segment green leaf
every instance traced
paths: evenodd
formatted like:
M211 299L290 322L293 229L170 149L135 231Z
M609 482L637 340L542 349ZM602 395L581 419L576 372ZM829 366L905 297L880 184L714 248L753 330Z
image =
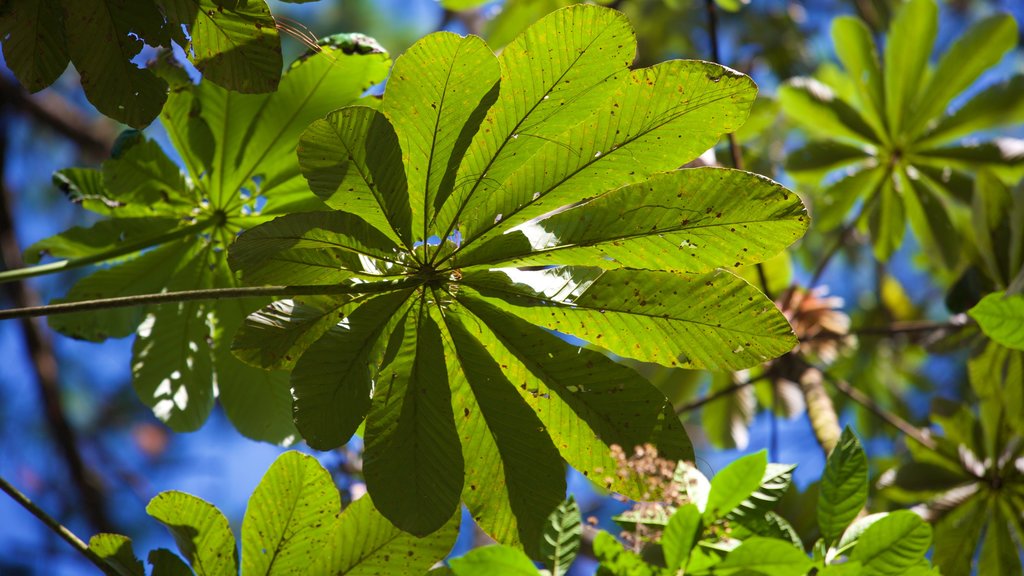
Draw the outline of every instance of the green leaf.
M117 250L129 249L133 247L144 247L153 239L161 236L177 227L180 222L173 218L122 218L114 220L102 220L87 228L77 226L58 234L37 242L25 249L24 260L26 264L38 264L43 255L72 260L90 258Z
M934 0L911 0L901 6L891 24L884 55L884 86L887 123L892 137L904 133L904 126L910 124L926 73L930 54L934 44L938 25L938 9ZM940 82L946 82L948 78L942 78Z
M386 117L381 113L367 107L348 107L329 114L326 119L315 121L302 135L299 148L299 163L311 189L329 206L335 209L356 214L396 243L404 243L407 248L412 246L412 217L409 212L408 191L398 138Z
M565 498L564 467L552 440L538 416L516 391L516 386L510 380L515 373L506 367L510 364L495 352L498 342L481 338L484 330L450 307L443 317L434 310L433 317L442 330L457 430L462 443L465 477L462 498L477 523L485 532L504 544L525 550L531 556L542 557L552 510Z
M912 176L906 171L898 171L897 176L900 183L908 220L915 235L923 243L925 252L936 253L948 269L954 269L959 261L963 247L962 242L943 201L924 180L925 178L915 171Z
M560 135L586 118L625 82L628 67L635 57L635 39L626 17L617 11L589 5L575 5L554 12L535 23L504 48L499 59L501 67L501 86L497 101L488 111L478 132L474 136L455 176L455 188L438 213L434 223L435 233L445 239L454 228L471 199L489 197L523 161L537 153L549 139ZM562 42L550 43L552 37L563 38Z
M398 529L378 512L369 496L364 496L348 506L342 513L329 545L322 549L311 564L310 574L338 574L346 576L370 576L384 574L399 576L421 576L426 570L446 556L454 544L459 531L459 522L461 515L458 511L437 531L424 538L418 538Z
M670 572L647 563L639 556L627 550L608 532L599 531L594 539L593 549L595 557L601 563L598 572L598 576L668 576Z
M610 455L610 446L634 447L649 443L656 444L662 457L673 459L692 459L693 452L686 435L663 395L632 370L595 351L572 346L547 332L467 294L459 300L479 321L467 315L454 313L470 332L486 346L521 397L532 407L564 459L583 474L611 489L640 499L646 487L632 479L624 479L615 474L616 462Z
M831 26L831 35L838 59L846 70L856 87L861 106L865 113L865 119L875 130L878 135L885 137L885 112L882 74L871 31L865 23L857 17L841 16L834 19Z
M708 523L725 516L750 497L759 486L767 468L767 454L764 450L745 456L734 461L716 474L711 480L711 490L703 514L704 521Z
M59 0L12 0L0 10L0 34L4 39L2 46L5 64L30 92L37 92L53 83L65 70L69 63L67 39L64 33L62 6Z
M134 128L143 128L155 119L166 100L167 83L148 70L140 68L130 61L143 49L143 38L155 45L161 44L163 22L159 10L152 0L78 0L62 3L64 10L64 24L71 58L81 77L81 85L89 100L102 113Z
M723 561L715 565L712 573L718 575L744 574L750 572L771 576L802 576L808 572L812 566L811 560L800 550L787 541L754 536L744 541L740 546L728 553Z
M853 164L863 162L872 156L871 149L847 144L842 142L829 140L813 140L788 154L786 160L786 169L799 176L808 175L815 177L822 177L834 170Z
M455 34L446 32L428 35L413 45L396 61L381 110L391 120L401 146L411 207L413 238L423 241L429 236L427 226L454 186L456 168L486 112L497 97L500 71L497 59L485 43L476 36L461 37Z
M471 255L470 245L476 246L536 217L623 185L642 181L651 174L680 167L714 144L722 134L736 131L748 115L756 94L756 88L748 77L717 65L696 61L671 61L630 72L622 86L580 123L556 136L545 137L541 147L504 180L491 169L478 193L469 198L458 220L458 226L464 239L463 248ZM515 139L536 139L533 130L525 130L513 135ZM494 185L501 193L485 193Z
M996 65L1008 51L1012 50L1017 44L1017 26L1013 17L1008 14L998 14L977 22L955 41L947 52L941 58L928 83L921 92L907 131L916 136L930 123L943 114L952 99L972 85L986 70Z
M976 132L995 128L1024 121L1024 75L1014 75L1009 80L991 86L977 94L952 114L943 118L930 130L922 138L916 145L921 148L943 144Z
M184 561L167 549L161 548L150 551L147 559L149 564L153 567L152 572L152 576L194 576L193 572Z
M806 78L793 78L779 88L778 98L783 111L793 120L813 134L834 138L838 137L860 143L872 144L876 142L876 137L873 131L857 110L835 95L831 88L814 79Z
M568 500L557 507L548 518L540 545L540 551L543 562L553 576L564 576L575 559L580 546L583 528L579 506L571 495Z
M405 263L399 259L403 256L391 241L358 217L339 211L288 214L249 231L231 245L229 260L231 268L241 273L247 285L272 284L286 278L288 285L337 284L353 277L355 273L377 276L388 276L406 272Z
M902 243L906 225L905 207L903 198L895 188L892 174L888 174L875 194L879 196L868 216L868 225L872 237L874 253L877 259L881 261L888 261Z
M159 494L150 501L146 508L147 513L165 525L173 536L180 552L187 558L198 576L227 576L237 574L238 568L235 539L227 520L217 508L205 501L186 493L174 491L166 491Z
M745 449L749 443L749 427L754 418L757 406L757 400L753 391L749 387L739 389L703 406L700 411L702 428L712 446L719 449L736 448ZM711 378L708 389L708 394L717 394L728 388L732 388L736 383L734 373L714 373Z
M900 510L891 513L873 524L861 534L849 560L862 563L863 567L862 573L869 576L876 575L895 575L904 574L907 569L920 563L931 544L932 530L922 519L911 511Z
M409 292L397 292L379 296L367 301L341 319L337 318L324 334L309 347L297 362L291 376L295 423L308 444L314 448L326 450L346 444L365 418L371 406L370 394L373 384L371 377L372 354L381 335L394 323L393 319L409 297Z
M995 342L1012 349L1019 350L1024 350L1024 332L1020 329L1024 316L1024 295L1007 296L1000 291L986 296L974 307L969 312L970 316L976 320L984 333Z
M856 436L848 426L843 432L837 444L828 458L819 489L817 514L819 527L826 544L830 545L836 541L853 519L857 516L867 501L868 487L868 472L867 459Z
M149 308L143 321L139 326L133 348L133 385L141 400L153 410L155 416L176 431L194 431L204 423L214 405L213 360L209 344L213 331L209 308L201 301L160 305ZM211 286L208 246L195 251L191 259L175 271L168 288L172 290L180 290L186 287L203 288Z
M1003 517L1003 509L994 502L990 506L992 516L985 534L985 539L981 549L978 565L978 574L989 574L1000 576L1004 575L1008 576L1018 574L1022 571L1021 549L1015 542L1010 531L1008 518Z
M789 488L792 482L792 474L797 465L767 463L759 485L752 493L729 512L727 517L731 520L739 520L761 516L775 506Z
M345 296L312 296L278 300L273 302L247 316L244 323L235 333L231 348L236 357L253 366L265 369L292 369L300 355L329 330L345 318L346 312L351 310L355 303Z
M461 268L486 261L489 267L499 264L515 266L538 265L594 265L610 269L623 267L652 270L669 270L701 273L710 271L726 262L738 266L764 261L804 234L808 219L799 198L768 179L742 171L702 168L659 174L641 183L616 189L564 211L517 228L517 233L497 237L490 247L486 244L456 259Z
M376 380L371 410L367 418L364 463L364 470L368 491L377 498L377 507L399 528L422 537L439 529L457 509L464 480L464 459L459 449L460 441L455 426L441 334L422 302L412 307L390 336L385 357Z
M145 571L142 562L136 557L132 547L132 540L125 536L117 534L100 533L91 537L88 544L88 548L105 562L118 576L145 576Z
M227 3L216 0L158 0L162 6L178 42L182 44L189 59L207 79L227 89L243 93L260 93L273 92L278 86L281 74L282 60L279 34L273 17L265 0L251 0ZM187 44L183 35L187 35Z
M337 518L341 505L339 494L329 473L313 457L295 452L286 452L278 458L264 476L249 500L242 526L242 571L247 575L295 574L308 570L311 561L318 556L329 543L336 528Z
M672 570L684 569L689 558L690 552L696 544L703 530L703 526L700 512L696 505L691 503L678 508L670 518L663 534L661 542L667 567Z
M499 574L511 576L537 576L539 572L530 559L524 554L516 549L503 546L484 546L473 550L461 557L455 558L449 561L449 566L455 576L476 576L482 574Z
M619 269L604 271L597 268L563 267L537 271L502 269L491 272L464 272L463 280L466 285L481 291L493 304L527 321L589 341L619 355L669 366L713 369L740 369L791 350L794 342L789 326L778 310L755 289L739 278L723 270L701 275Z

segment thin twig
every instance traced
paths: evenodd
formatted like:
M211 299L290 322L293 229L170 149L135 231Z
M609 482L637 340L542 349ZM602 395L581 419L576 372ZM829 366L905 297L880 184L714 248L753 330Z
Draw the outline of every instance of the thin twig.
M16 502L35 516L49 528L68 543L77 551L85 557L105 574L112 576L118 576L116 572L83 541L69 529L50 516L4 478L0 475L0 489L6 493Z
M807 286L811 288L815 287L820 280L826 268L839 251L845 244L850 234L851 234L862 217L873 204L878 196L877 191L868 201L862 204L861 208L853 218L843 225L833 245L818 263Z
M958 314L943 322L918 321L896 322L887 326L855 328L846 333L824 332L799 339L803 342L830 340L836 340L845 338L849 335L889 337L904 334L914 334L938 332L945 330L953 331L958 330L968 325L971 319L965 314Z
M698 409L709 403L737 392L766 378L767 377L763 375L752 379L735 383L725 388L716 391L708 395L676 408L676 414L680 415Z
M107 298L19 308L0 311L0 320L54 315L97 310L146 305L262 296L276 297L308 295L363 294L374 294L410 288L423 284L423 280L413 276L407 276L397 280L373 282L361 284L281 286L268 286L190 290Z
M927 433L895 414L881 406L866 394L843 380L828 375L828 380L842 393L871 412L875 415L924 447L933 451L937 449L937 445Z
M75 431L66 418L59 385L59 370L52 344L40 324L31 318L23 318L21 322L22 333L50 432L68 469L69 475L81 498L86 517L96 530L111 531L111 525L105 509L105 499L96 476L85 464L78 449L78 441ZM7 133L0 129L0 258L6 267L18 268L22 265L10 195L5 180ZM7 285L7 290L17 307L33 307L39 303L39 296L24 282L16 281ZM6 114L6 106L0 100L0 114Z

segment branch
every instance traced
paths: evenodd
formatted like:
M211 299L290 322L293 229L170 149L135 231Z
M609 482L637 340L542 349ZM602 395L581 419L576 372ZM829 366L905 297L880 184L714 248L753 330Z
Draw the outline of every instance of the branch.
M70 544L73 548L85 557L105 574L112 576L117 576L116 572L84 542L71 531L34 504L30 499L12 485L0 475L0 489L6 493L16 502L35 516L60 537Z
M937 449L937 445L928 434L892 412L882 407L866 394L860 390L854 387L844 380L827 375L830 382L841 392L855 402L864 407L881 419L924 447L933 451Z
M82 499L86 516L94 527L102 531L110 531L110 523L105 510L104 498L95 476L84 463L79 452L76 434L66 418L60 393L58 364L50 341L41 326L30 318L24 318L21 323L22 332L31 365L35 374L38 391L52 437L64 459L70 476ZM21 267L21 261L10 196L5 180L7 138L5 132L0 131L0 257L6 267ZM23 282L17 281L6 286L15 306L32 307L39 302L38 295Z
M810 280L806 286L812 288L816 286L828 265L834 257L845 244L848 237L853 231L861 218L874 203L880 193L876 191L867 202L863 203L857 214L841 228L835 243L823 257L814 271Z
M823 332L799 339L803 342L827 340L840 340L850 335L867 336L891 337L903 334L925 334L935 332L940 332L945 330L954 331L961 329L970 323L970 318L965 314L961 313L953 316L948 320L944 322L918 321L896 322L888 326L855 328L846 333Z
M271 286L189 290L98 299L19 308L0 311L0 320L33 317L145 305L232 298L256 297L261 296L276 297L307 295L362 294L375 294L416 287L423 284L423 279L413 276L405 276L400 279L359 284L327 285Z
M709 403L737 392L742 389L754 384L762 380L766 379L767 375L762 375L755 378L741 382L737 382L725 388L719 390L679 407L675 410L677 415L679 415L698 409Z
M113 134L103 134L90 127L89 123L76 111L75 107L51 91L45 99L32 97L18 84L5 76L0 76L0 99L28 115L41 124L46 126L77 144L82 149L99 158L109 158L113 142Z

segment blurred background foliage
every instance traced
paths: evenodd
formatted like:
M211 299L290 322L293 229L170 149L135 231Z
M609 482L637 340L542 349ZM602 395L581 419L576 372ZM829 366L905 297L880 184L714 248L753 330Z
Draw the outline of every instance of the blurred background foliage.
M831 33L833 18L852 15L866 22L866 36L882 48L900 2L896 0L718 0L718 60L753 77L762 91L747 124L735 136L737 155L725 140L704 161L743 167L788 184L806 200L815 219L807 236L791 251L745 274L779 303L804 339L800 351L818 367L786 361L737 374L713 374L630 363L673 401L697 447L697 467L710 476L741 455L767 448L770 462L797 463L794 486L777 509L809 543L815 536L813 505L828 446L828 425L813 418L822 401L863 438L874 480L870 510L912 506L937 523L936 543L968 539L955 551L936 551L952 575L968 569L979 535L1004 540L1008 525L1020 536L1022 492L1000 501L995 486L1011 477L1021 449L1021 353L988 341L963 314L987 293L1014 288L1024 217L1019 171L972 164L950 186L949 231L922 235L913 217L886 233L903 237L879 250L879 227L852 218L867 200L836 193L851 176L846 163L885 154L884 143L861 142L853 158L835 151L850 141L822 124L824 143L814 140L806 125L815 119L784 95L805 78L865 106L839 62ZM144 515L146 501L163 489L194 493L222 507L237 532L248 496L281 448L244 439L219 412L197 433L173 436L137 399L130 385L130 339L91 344L43 333L41 341L17 322L0 322L0 347L6 365L0 377L0 473L20 486L42 506L82 535L108 529L133 535L138 550L170 546L170 535ZM11 252L70 227L89 223L49 180L54 171L76 165L94 166L106 156L120 128L89 105L73 70L38 95L26 96L6 68L0 76L3 176L7 197L2 240L9 268ZM444 1L426 0L322 0L302 5L270 1L273 14L294 31L308 31L317 37L340 32L365 32L396 57L423 35L438 29L481 34L497 51L520 31L567 0ZM625 12L637 31L640 67L672 58L712 59L706 3L689 0L618 0L600 2ZM935 64L971 26L997 13L1009 13L1018 23L1013 49L998 57L950 101L954 111L978 94L1024 71L1021 41L1024 4L1016 0L947 0L939 2L934 51L924 54ZM78 556L11 501L0 498L0 574L79 574L89 569ZM359 441L339 451L315 454L333 475L346 501L363 493ZM615 532L611 517L626 508L570 471L569 486L584 516ZM31 287L43 302L61 296L82 271L33 279ZM1022 116L1006 114L983 126L978 137L1022 138ZM487 541L467 520L455 553ZM286 63L308 48L288 30L282 37ZM581 555L573 574L593 573L594 560ZM26 296L7 290L2 295L5 309ZM927 449L896 426L907 426L933 446ZM156 123L146 133L169 147ZM958 501L941 498L957 487Z

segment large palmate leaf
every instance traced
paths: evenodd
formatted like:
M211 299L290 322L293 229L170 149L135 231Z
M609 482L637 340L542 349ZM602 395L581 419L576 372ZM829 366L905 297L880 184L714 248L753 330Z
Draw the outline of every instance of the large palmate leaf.
M59 173L57 179L81 205L108 218L86 231L76 228L29 247L26 260L36 262L42 254L65 258L67 266L124 259L81 280L68 292L67 299L123 296L164 291L237 286L239 281L227 265L224 250L240 231L294 210L325 208L306 188L294 153L300 133L311 121L359 98L365 89L385 76L390 59L383 53L351 54L327 48L324 55L301 60L286 73L276 94L250 95L231 92L205 81L195 87L180 70L166 63L160 73L175 86L161 117L170 138L185 163L185 174L156 144L137 135L125 138L118 155L96 170L72 169ZM243 434L258 439L287 444L296 440L287 373L248 367L230 352L229 339L252 310L268 303L265 298L115 310L55 317L50 325L67 335L92 341L138 333L132 364L135 388L157 416L178 431L197 429L206 420L217 391L229 417Z
M569 344L569 334L621 356L672 366L738 369L781 355L795 344L788 324L769 299L727 269L760 262L791 244L807 227L801 200L767 178L730 170L676 170L742 124L756 92L749 78L713 64L681 60L629 71L636 45L625 17L609 9L579 4L553 13L522 33L496 58L480 40L440 32L418 42L397 62L379 108L346 106L313 123L300 139L299 164L312 189L334 212L290 214L244 232L230 249L230 262L248 284L302 285L304 295L270 305L249 316L233 345L239 358L263 368L294 367L291 378L295 424L312 446L326 450L344 444L365 420L365 472L368 489L383 513L402 530L425 535L447 523L461 499L486 533L539 559L548 514L565 498L563 460L607 488L637 497L645 490L639 478L618 476L610 448L655 444L666 459L693 459L691 444L664 395L635 372L598 351Z
M159 549L150 552L148 558L156 576L227 576L241 573L247 576L279 576L299 574L333 574L349 576L368 576L386 573L403 576L419 576L449 552L458 534L460 514L454 514L442 529L426 538L417 538L397 529L380 514L369 497L363 497L341 510L340 494L334 485L330 473L311 456L295 452L285 452L271 466L250 498L241 529L241 558L240 565L236 541L226 518L216 507L192 495L175 491L163 492L151 500L146 511L169 529L181 554L188 562L191 568L169 550ZM140 576L145 573L141 562L136 558L129 538L115 534L99 534L90 539L90 549L116 573L125 576Z
M265 1L227 2L216 0L12 0L0 6L0 34L6 63L24 85L34 92L50 86L72 61L78 70L86 96L103 114L136 128L145 127L157 117L167 99L168 83L150 70L138 67L133 61L145 45L170 48L172 40L180 45L206 79L230 90L247 93L266 93L276 89L281 76L282 58L277 26Z
M952 113L946 113L951 103L1017 45L1017 24L1009 14L998 14L977 22L949 47L934 67L928 64L938 29L938 8L934 0L910 0L902 5L892 22L881 59L867 25L855 17L841 16L832 23L832 38L845 73L832 69L827 84L808 78L792 79L781 88L778 97L784 111L811 136L804 147L791 153L786 168L797 177L816 183L837 170L844 170L839 178L829 177L823 195L822 221L836 226L856 204L871 233L877 258L885 260L900 247L907 222L926 250L947 268L955 269L962 255L954 212L964 209L962 188L979 168L991 169L1008 183L1020 180L1024 164L1020 141L1000 137L990 142L963 141L975 133L1024 122L1024 80L1018 76L980 92Z

